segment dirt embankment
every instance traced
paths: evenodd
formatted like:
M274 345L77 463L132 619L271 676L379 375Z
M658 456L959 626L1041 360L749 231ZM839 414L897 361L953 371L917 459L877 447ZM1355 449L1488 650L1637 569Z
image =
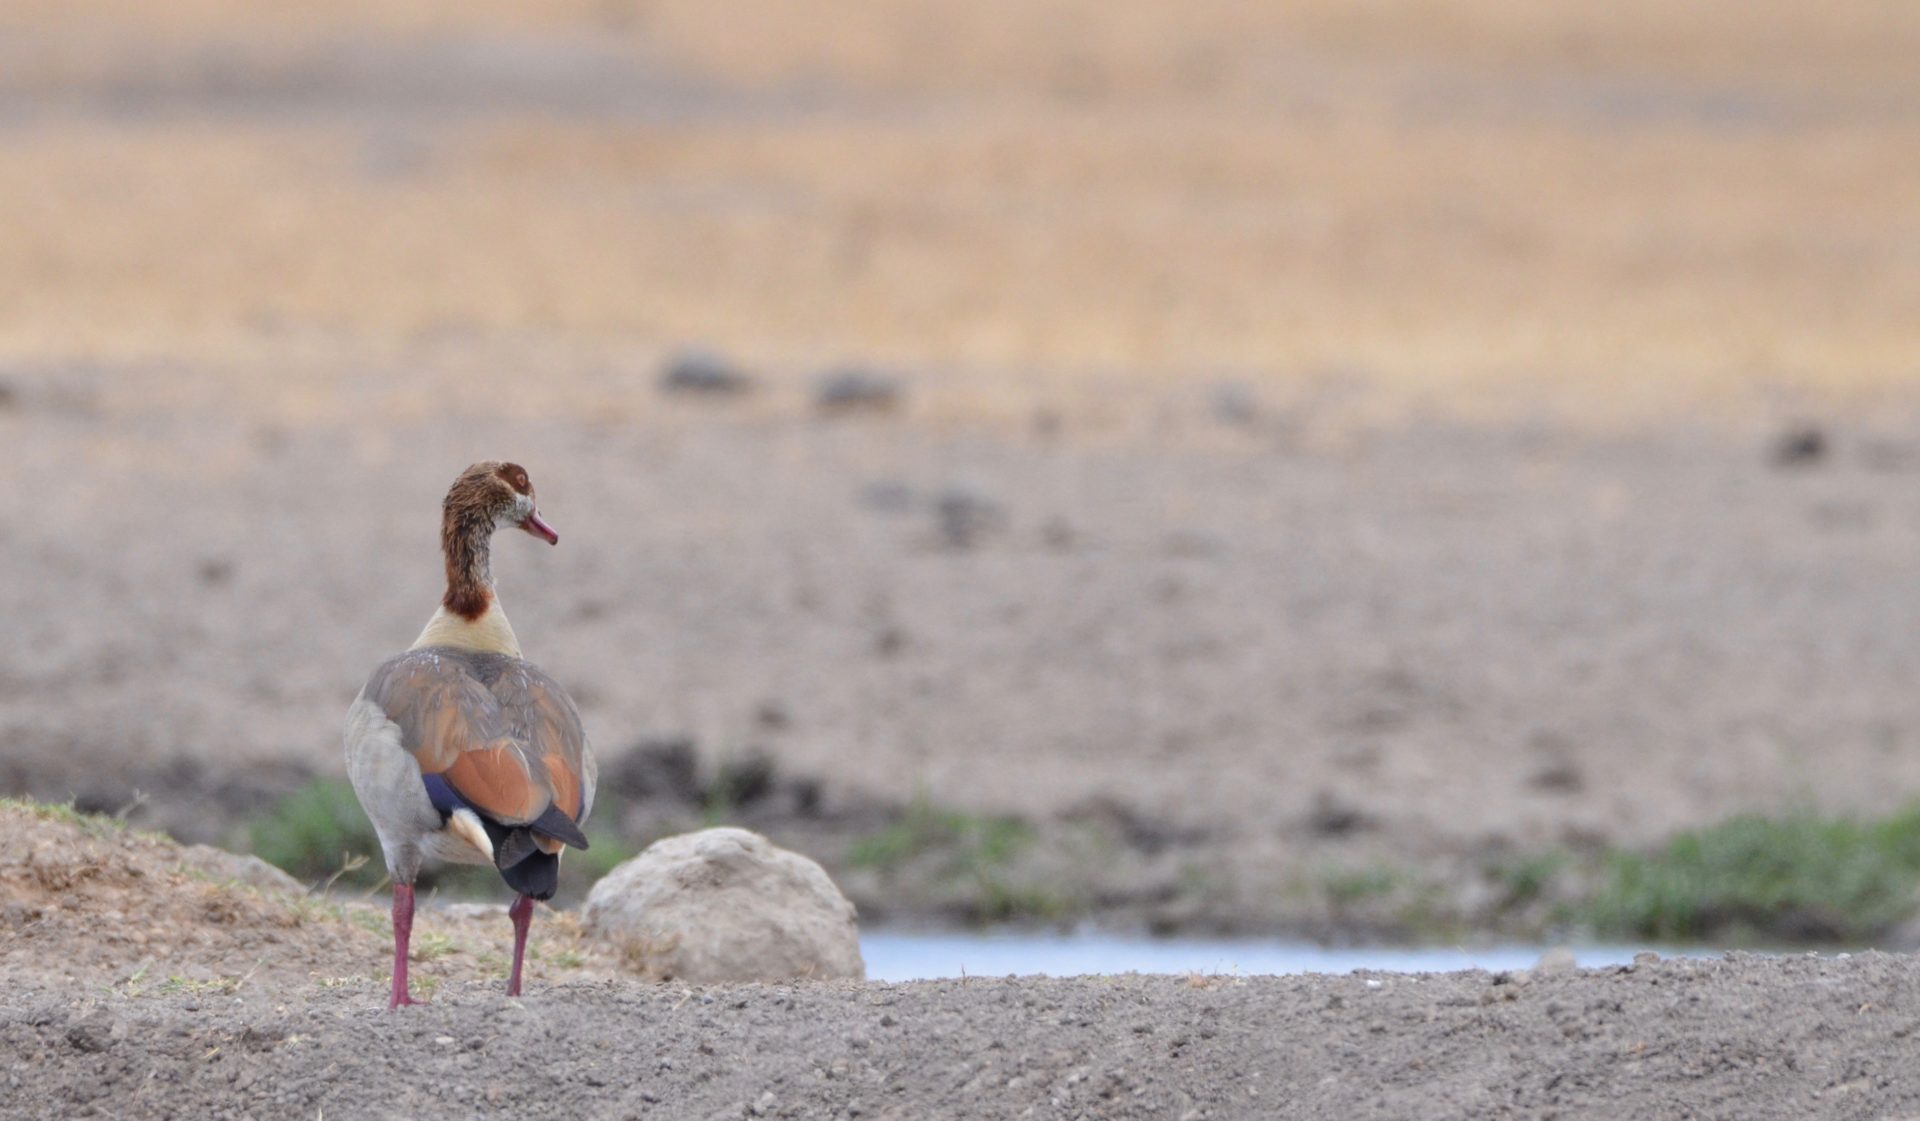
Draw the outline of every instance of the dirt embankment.
M0 866L0 1050L9 1055L0 1118L463 1116L512 1110L517 1116L619 1118L898 1118L960 1116L1213 1119L1291 1117L1891 1117L1920 1109L1920 1075L1906 1056L1920 1020L1920 972L1907 957L1656 959L1608 970L1430 975L1108 977L875 984L834 983L701 988L633 980L562 917L539 918L526 999L501 994L505 919L428 912L415 934L415 981L427 981L433 1003L392 1013L384 1009L386 932L381 908L249 887L194 869L178 846L94 819L15 808L0 810L15 845Z

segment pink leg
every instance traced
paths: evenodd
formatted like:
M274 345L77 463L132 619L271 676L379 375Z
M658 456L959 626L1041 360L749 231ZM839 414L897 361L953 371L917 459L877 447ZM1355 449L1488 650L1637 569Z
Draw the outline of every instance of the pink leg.
M395 883L393 891L392 917L395 951L390 1009L418 1003L410 997L408 981L408 955L414 908L414 885Z
M506 994L516 998L521 995L523 958L533 911L533 898L524 894L519 896L509 910L514 930L513 960Z

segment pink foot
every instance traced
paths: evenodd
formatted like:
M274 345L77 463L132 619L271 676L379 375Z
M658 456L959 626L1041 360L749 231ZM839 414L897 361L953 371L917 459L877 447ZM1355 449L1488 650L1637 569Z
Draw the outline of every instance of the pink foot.
M519 896L509 910L514 930L513 958L507 992L510 997L521 996L523 959L533 911L533 898L524 894Z
M395 948L395 956L389 1010L422 1003L411 998L408 981L408 955L414 907L414 890L412 885L395 883L392 910L392 920Z

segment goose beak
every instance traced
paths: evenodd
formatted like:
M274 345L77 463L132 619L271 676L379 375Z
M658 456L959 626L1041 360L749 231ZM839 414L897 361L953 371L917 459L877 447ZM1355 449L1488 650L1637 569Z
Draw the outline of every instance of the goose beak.
M520 523L520 527L530 534L540 538L552 545L558 545L558 534L548 523L544 521L536 510L529 513L526 519Z

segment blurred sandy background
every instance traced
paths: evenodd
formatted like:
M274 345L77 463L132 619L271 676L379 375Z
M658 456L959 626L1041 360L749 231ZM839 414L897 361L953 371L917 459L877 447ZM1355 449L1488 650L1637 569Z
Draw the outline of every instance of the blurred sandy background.
M337 722L369 666L409 642L439 595L435 504L460 466L492 456L527 464L563 543L551 552L502 541L495 570L528 653L573 686L603 754L651 736L691 735L708 765L751 747L841 799L941 800L1040 820L1097 807L1233 899L1275 897L1304 863L1347 848L1413 861L1519 843L1646 840L1678 825L1790 802L1886 809L1919 787L1920 493L1920 9L1911 4L1138 3L320 3L14 3L0 8L0 479L13 499L0 525L0 782L107 804L141 787L157 821L193 832L338 764ZM754 378L753 392L717 401L659 392L661 363L688 346L715 351ZM872 368L900 390L896 408L824 416L813 399L824 370ZM1816 446L1781 466L1779 433L1806 424Z

